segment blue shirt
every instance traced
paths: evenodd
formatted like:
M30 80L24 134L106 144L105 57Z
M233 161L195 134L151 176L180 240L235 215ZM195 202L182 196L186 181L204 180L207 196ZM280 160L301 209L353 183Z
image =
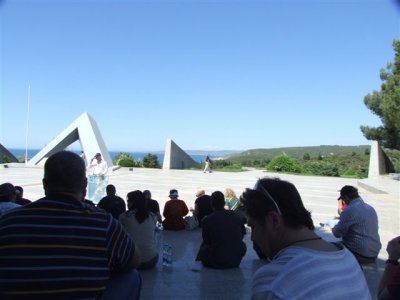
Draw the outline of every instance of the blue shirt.
M380 238L378 232L378 219L377 214L373 207L367 204L360 198L353 199L345 210L341 213L339 223L331 230L336 237L341 237L344 243L351 251L366 257L377 257L378 254L381 248Z

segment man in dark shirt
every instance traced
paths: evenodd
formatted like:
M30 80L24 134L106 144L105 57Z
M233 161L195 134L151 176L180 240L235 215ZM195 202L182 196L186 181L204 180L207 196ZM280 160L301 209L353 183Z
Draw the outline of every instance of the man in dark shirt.
M15 203L21 205L25 205L31 203L31 201L27 199L23 198L23 192L24 192L22 187L20 186L15 186L16 194L16 198Z
M162 223L162 218L160 212L159 204L156 200L152 199L152 196L150 191L149 190L145 190L144 189L143 194L148 201L148 207L150 211L151 212L155 214L159 223Z
M196 194L197 199L195 201L195 208L192 215L196 216L199 223L200 228L201 227L203 218L213 213L213 209L211 205L211 196L207 195L206 195L204 190L199 190Z
M203 242L200 248L197 259L201 261L205 267L221 269L232 268L238 267L247 249L245 243L242 241L246 231L242 220L235 212L224 209L225 202L225 198L222 192L216 191L211 196L211 204L214 210L212 214L204 218L202 224L202 230Z
M103 197L97 205L97 207L103 209L107 212L111 214L116 219L118 219L120 215L126 211L126 205L124 200L118 196L116 196L116 190L115 186L110 184L111 185L107 185L106 190L107 196Z
M107 299L138 299L140 295L141 279L135 268L140 264L139 254L131 237L126 233L121 224L110 215L102 210L84 205L83 200L86 193L87 182L85 164L77 154L67 151L61 151L49 157L44 166L43 186L46 196L22 208L8 211L0 219L0 299L99 299L103 297Z

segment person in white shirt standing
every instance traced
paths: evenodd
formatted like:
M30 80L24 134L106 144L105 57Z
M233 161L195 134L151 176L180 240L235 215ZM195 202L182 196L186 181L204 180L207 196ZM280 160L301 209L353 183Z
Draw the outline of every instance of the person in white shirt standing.
M106 161L102 159L102 157L100 153L97 153L91 160L89 167L89 168L93 168L92 173L92 175L105 177L104 176L107 174L108 169L108 165Z
M248 217L248 224L251 228L252 239L262 253L271 260L255 272L252 284L252 300L265 299L281 299L288 300L292 299L303 300L321 299L328 300L346 299L369 300L371 296L364 275L359 264L350 251L340 244L329 243L325 241L314 232L314 225L310 213L304 206L301 198L295 186L289 182L278 179L263 178L257 181L254 189L248 189L240 196Z
M102 198L106 195L106 188L108 181L106 176L108 169L108 165L106 161L102 159L101 153L96 153L96 155L92 158L88 167L89 171L91 168L91 174L88 181L89 199L90 200L96 203Z

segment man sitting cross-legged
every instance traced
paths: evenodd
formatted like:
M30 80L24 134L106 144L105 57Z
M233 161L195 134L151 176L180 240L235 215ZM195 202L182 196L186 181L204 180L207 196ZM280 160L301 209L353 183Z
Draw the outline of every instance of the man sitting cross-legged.
M76 299L138 299L140 295L141 279L135 268L140 264L139 255L132 240L118 221L105 211L83 204L87 183L84 161L75 153L63 151L51 156L45 163L43 183L45 197L23 207L7 212L0 219L0 299Z

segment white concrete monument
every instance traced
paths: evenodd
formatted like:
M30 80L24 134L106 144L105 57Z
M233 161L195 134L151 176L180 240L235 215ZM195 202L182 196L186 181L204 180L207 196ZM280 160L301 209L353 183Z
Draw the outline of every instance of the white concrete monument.
M97 125L94 119L89 114L85 112L42 149L39 153L29 160L28 165L33 166L38 164L42 160L60 151L65 150L68 146L77 141L79 141L87 164L90 160L97 153L101 153L102 157L107 163L110 168L113 164L113 163Z
M1 144L0 145L0 163L9 162L18 162L18 159L7 149Z
M378 177L386 173L387 167L386 169L385 155L378 141L373 141L371 146L369 167L368 178L373 178Z
M163 164L163 169L181 169L196 168L200 165L196 162L185 152L171 139L168 139L166 145Z

